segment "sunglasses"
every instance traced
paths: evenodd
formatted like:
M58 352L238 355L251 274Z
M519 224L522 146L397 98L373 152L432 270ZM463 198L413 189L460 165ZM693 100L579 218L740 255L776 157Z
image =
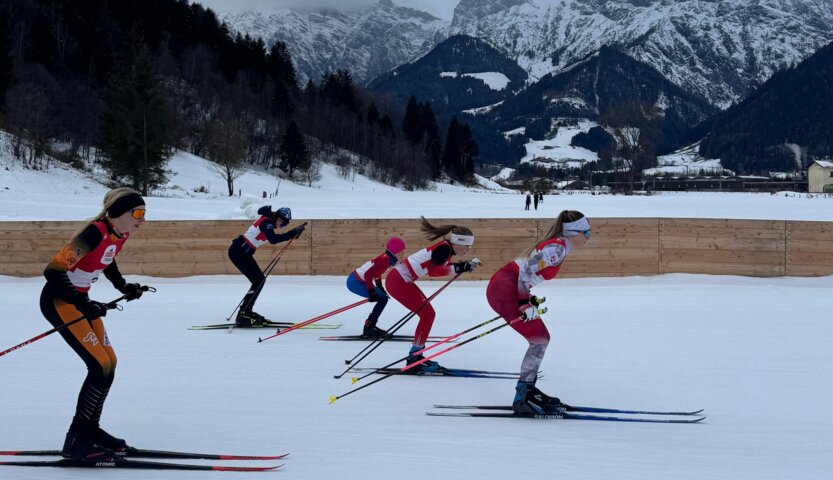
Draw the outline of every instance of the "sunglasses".
M131 209L130 212L131 216L135 219L144 219L146 211L146 209L142 208Z

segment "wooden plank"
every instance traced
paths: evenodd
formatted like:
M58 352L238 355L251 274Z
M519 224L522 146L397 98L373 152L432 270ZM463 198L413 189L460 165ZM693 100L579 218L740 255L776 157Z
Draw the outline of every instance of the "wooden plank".
M787 230L794 235L811 235L817 238L826 236L828 237L833 236L833 222L794 221L787 221Z
M749 238L741 236L721 237L700 236L700 235L687 237L676 235L671 236L665 235L661 238L660 248L667 249L714 250L736 250L743 251L747 250L762 251L772 251L783 252L785 247L785 242L783 238Z
M745 263L768 264L779 265L783 264L783 255L779 255L766 251L713 250L668 249L663 250L662 262L678 260L695 262L734 263Z
M721 263L699 262L688 262L681 261L677 262L669 262L661 264L661 273L686 273L701 274L726 275L759 276L763 277L780 276L784 275L783 265L738 263L733 264Z
M792 276L805 277L824 276L833 275L833 265L812 265L790 264L788 275Z
M781 220L753 220L731 219L705 219L683 218L660 218L660 226L663 228L669 228L685 230L721 229L732 230L768 230L783 231L785 228L785 222Z

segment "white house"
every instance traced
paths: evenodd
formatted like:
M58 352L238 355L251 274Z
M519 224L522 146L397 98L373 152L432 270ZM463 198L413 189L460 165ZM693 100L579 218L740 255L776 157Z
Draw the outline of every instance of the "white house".
M833 193L833 161L829 160L816 160L808 167L808 191L811 193Z

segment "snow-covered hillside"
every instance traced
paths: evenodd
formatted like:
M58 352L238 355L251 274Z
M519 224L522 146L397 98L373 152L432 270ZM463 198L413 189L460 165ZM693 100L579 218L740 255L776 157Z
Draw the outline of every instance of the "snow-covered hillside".
M321 170L322 179L310 187L284 180L263 171L249 170L234 183L242 196L226 196L224 181L215 173L207 160L179 151L167 165L173 172L168 186L148 196L148 220L244 219L254 217L257 207L267 204L292 207L294 217L302 219L363 218L417 218L421 215L431 218L551 218L564 209L577 209L591 217L664 217L811 220L833 221L833 199L785 192L778 195L717 193L669 193L633 197L566 193L559 195L547 195L538 210L523 210L525 196L520 192L504 189L490 180L479 179L487 188L475 188L437 183L428 191L405 191L373 181L361 175L340 176L334 166L323 164ZM48 169L35 171L22 167L0 148L0 220L79 220L91 217L99 211L102 198L107 189L93 177L103 178L103 174L83 174L54 161Z

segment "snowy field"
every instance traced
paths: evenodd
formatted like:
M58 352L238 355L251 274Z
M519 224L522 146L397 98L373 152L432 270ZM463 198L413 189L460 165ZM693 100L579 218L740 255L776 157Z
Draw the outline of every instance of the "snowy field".
M535 478L655 480L680 479L828 479L833 466L828 450L833 441L833 419L823 413L833 392L833 325L829 320L833 278L754 278L696 275L665 275L653 277L558 279L535 288L549 299L545 319L553 336L539 385L543 391L576 405L645 409L704 409L708 418L699 425L672 425L427 417L433 403L510 404L515 380L393 377L330 404L328 398L353 389L348 377L333 379L364 345L356 342L322 342L319 334L356 334L370 307L364 306L324 321L344 324L339 330L299 330L258 345L266 331L188 331L187 326L223 322L248 286L242 276L211 276L170 279L127 276L159 288L104 320L119 358L118 374L103 414L103 427L137 447L251 454L291 453L280 472L253 474L0 468L0 479L60 479L115 478L135 479L270 478L382 480L413 477L474 479ZM250 219L259 205L290 206L296 218L551 218L564 208L577 209L592 217L695 217L833 221L833 198L800 194L664 194L648 197L548 195L539 210L523 211L524 195L500 190L482 191L440 184L432 192L402 192L359 176L339 177L331 166L322 168L323 179L312 187L297 185L260 172L248 172L237 181L243 197L228 197L204 160L180 152L168 166L176 172L165 189L147 198L149 219ZM0 450L61 448L85 371L83 364L56 334L0 358ZM105 188L86 175L56 167L44 173L23 169L0 156L0 220L80 220L97 214ZM276 320L299 322L357 301L339 277L270 277L256 310ZM0 323L0 351L50 328L37 307L43 279L0 277L0 298L6 315ZM505 328L437 358L446 367L517 371L527 345L517 333ZM457 281L437 297L433 335L450 335L494 316L485 300L485 282ZM407 354L408 343L386 343L359 366L382 366ZM387 328L406 313L392 300L379 325ZM107 282L98 282L91 295L102 302L119 296ZM443 283L421 282L428 295ZM277 198L262 200L259 193L278 191ZM414 319L400 333L413 332ZM498 269L484 258L484 268Z
M180 151L167 165L174 172L167 187L147 198L149 220L214 220L253 218L259 205L289 206L297 219L379 218L418 218L421 214L430 219L447 218L552 218L564 209L580 210L590 217L625 217L723 218L833 221L833 197L782 192L775 195L767 193L662 193L649 196L593 195L586 193L547 195L537 210L524 211L525 196L483 179L490 190L468 188L457 185L437 184L432 191L407 192L370 180L362 175L339 176L332 165L322 165L322 179L311 187L293 183L260 171L248 171L234 183L243 196L227 197L223 180L212 172L208 161ZM69 169L54 167L47 172L28 170L0 156L0 221L61 220L82 220L93 216L100 210L101 200L107 189L88 176Z
M222 322L247 287L240 277L217 276L176 279L138 278L159 290L106 316L109 335L119 356L118 374L103 414L103 426L138 447L265 454L291 452L280 472L268 473L114 472L0 467L0 478L54 479L111 478L140 479L260 478L335 479L448 478L471 479L528 478L615 479L828 479L833 466L828 447L833 443L833 419L824 413L833 390L833 326L828 318L833 277L761 279L691 275L606 279L563 279L543 284L537 293L547 295L551 310L544 316L553 336L539 383L542 390L572 404L645 409L704 409L708 418L701 424L681 425L427 417L433 403L509 404L515 380L393 377L329 404L328 398L352 389L350 380L332 378L363 345L356 342L322 342L318 335L358 333L367 306L324 321L344 324L339 330L301 330L258 344L265 331L188 331L189 325ZM0 397L0 449L60 448L84 374L83 363L54 334L0 359L4 393ZM278 320L301 321L356 301L338 277L270 277L257 309ZM49 328L36 306L42 280L0 277L5 317L0 327L0 342L4 349ZM527 344L514 331L503 329L438 357L444 366L509 371L518 369ZM485 282L455 282L436 298L437 319L432 334L450 335L493 316L485 301ZM386 343L361 364L379 367L407 354L407 343ZM406 313L392 301L379 323L388 327ZM105 282L96 286L94 297L103 300L119 295ZM429 294L441 285L434 281L423 286ZM401 331L413 332L414 320Z

